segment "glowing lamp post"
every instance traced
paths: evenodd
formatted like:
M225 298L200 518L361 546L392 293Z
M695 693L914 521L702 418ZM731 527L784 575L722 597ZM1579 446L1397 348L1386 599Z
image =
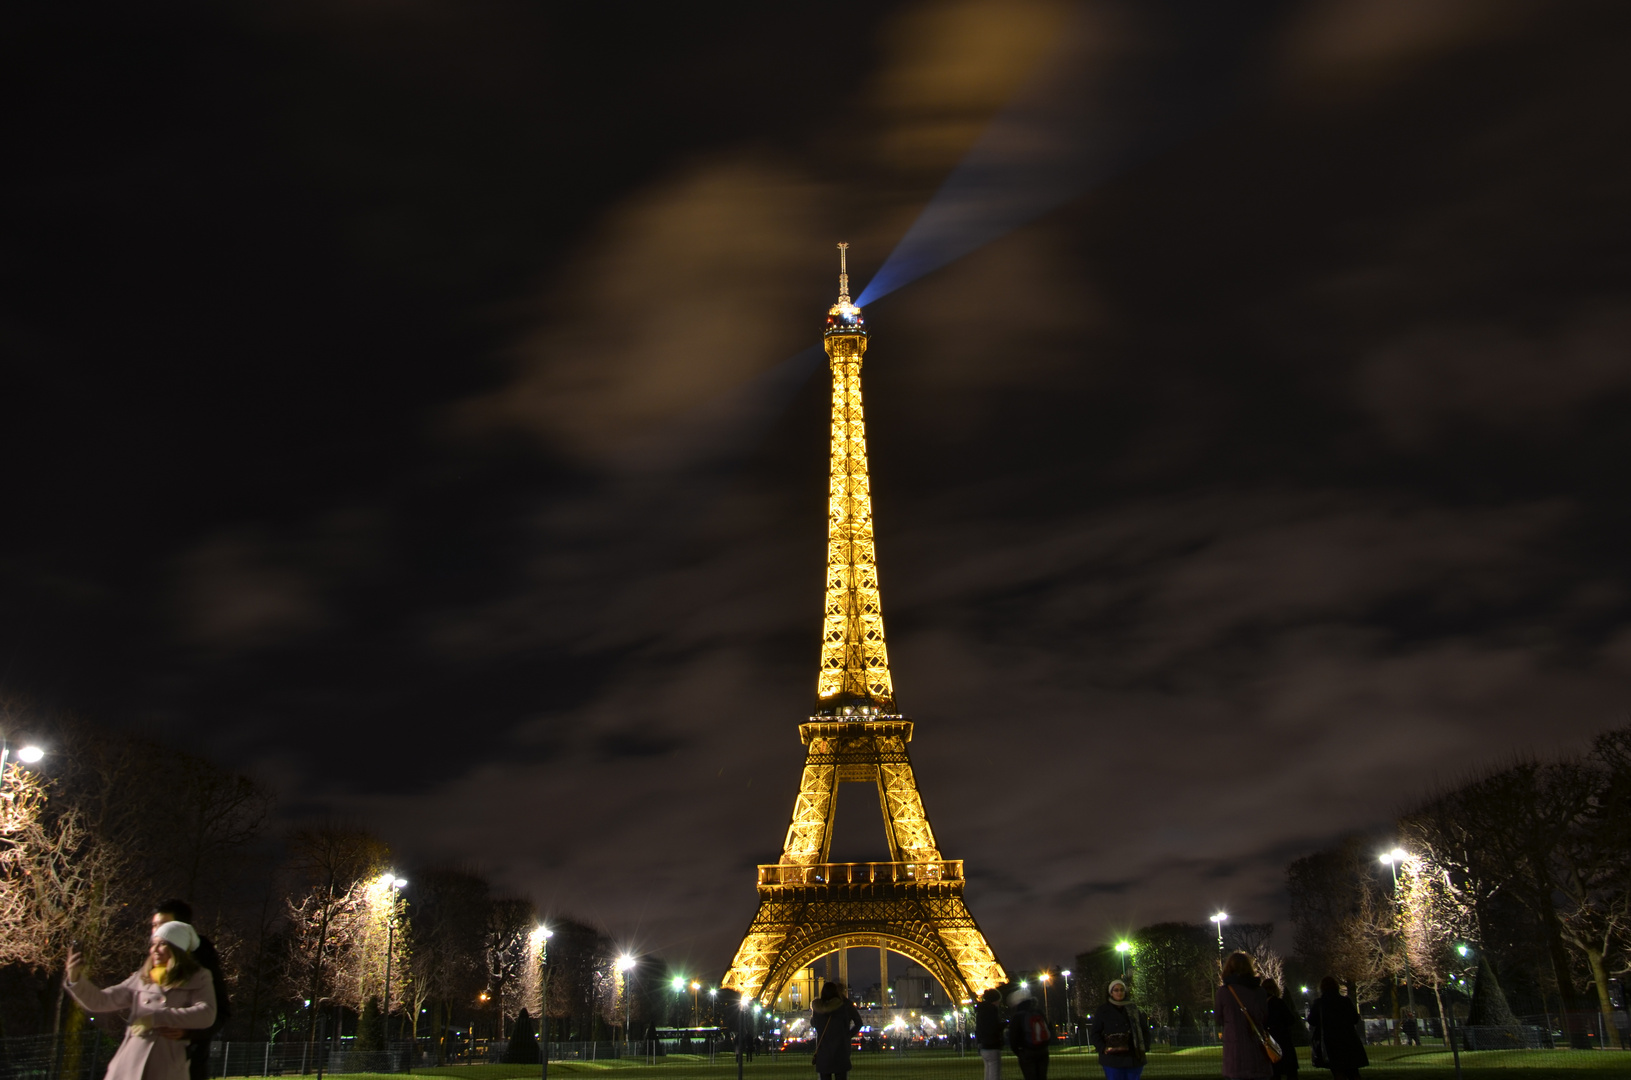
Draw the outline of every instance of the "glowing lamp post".
M693 997L693 1009L691 1025L694 1028L698 1026L698 996L701 986L700 982L692 981L690 987Z
M1409 853L1397 847L1390 851L1379 856L1379 860L1390 868L1392 874L1395 905L1401 924L1403 921L1403 908L1398 886L1398 865L1409 858ZM1408 947L1408 940L1406 940L1402 958L1407 988L1407 1000L1409 1010L1414 1018L1413 982L1409 966Z
M1227 913L1221 911L1209 917L1209 921L1213 922L1216 927L1219 956L1220 958L1220 968L1223 959L1224 947L1222 932L1223 923L1227 921L1228 917Z
M1127 959L1128 955L1132 950L1132 946L1130 942L1124 940L1119 942L1115 946L1115 951L1120 955L1122 974L1124 980L1127 974Z
M634 958L626 954L617 960L617 969L622 975L624 1000L625 1004L625 1023L624 1028L626 1053L631 1046L631 1035L630 1028L632 1003L631 999L632 977L631 973L636 963Z
M35 764L42 760L45 752L39 747L34 745L25 745L17 750L15 757L17 762L30 765ZM0 738L0 786L4 786L6 761L10 753L9 747L3 738Z
M1071 970L1062 969L1061 976L1064 982L1067 1037L1073 1042L1074 1036L1072 1018L1072 1007L1070 985Z
M391 1039L391 989L392 961L394 950L394 926L396 919L397 892L408 884L406 879L398 877L393 873L387 873L384 877L387 905L387 951L384 975L384 995L383 999L385 1038L386 1049L389 1050Z
M538 956L540 979L539 1004L539 1035L541 1066L541 1080L547 1080L549 1053L547 1006L547 986L548 982L547 943L553 931L541 924L532 931L531 939Z

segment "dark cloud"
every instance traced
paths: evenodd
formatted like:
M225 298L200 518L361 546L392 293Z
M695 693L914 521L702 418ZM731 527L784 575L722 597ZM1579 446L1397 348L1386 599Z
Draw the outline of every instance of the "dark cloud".
M803 755L795 732L814 691L825 514L828 385L813 337L836 284L833 242L848 239L858 286L882 264L954 166L1068 40L1134 67L1185 42L1182 6L961 3L809 9L633 28L503 7L314 5L131 30L180 78L141 84L138 104L68 97L19 120L37 152L7 190L16 241L1 328L28 360L6 376L14 525L0 550L8 677L107 722L151 726L269 775L297 810L370 820L409 858L483 861L500 881L703 971L722 969L753 907L752 865L778 855ZM1431 785L1519 749L1564 750L1623 718L1631 686L1631 586L1624 563L1628 300L1627 15L1616 5L1354 4L1256 9L1218 61L1229 95L1170 142L1061 207L872 305L867 400L886 626L925 801L947 857L967 859L972 909L1010 965L1048 961L1158 919L1282 919L1285 861L1347 830L1376 828ZM1108 96L1086 103L1114 119L1153 107ZM58 126L83 122L89 145L56 153ZM59 77L36 61L21 76L49 89ZM808 27L846 25L852 51Z

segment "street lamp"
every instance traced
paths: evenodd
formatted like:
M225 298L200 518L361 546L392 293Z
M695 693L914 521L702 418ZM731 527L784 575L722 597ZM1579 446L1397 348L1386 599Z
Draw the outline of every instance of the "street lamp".
M1071 971L1067 969L1062 969L1061 974L1064 981L1067 1037L1073 1040L1072 1007L1071 1002L1070 982Z
M38 763L44 756L44 751L40 747L30 744L18 749L15 756L19 763L32 765ZM9 747L4 739L0 737L0 786L4 785L6 760L10 753Z
M631 1001L631 984L632 978L630 974L636 963L634 958L626 954L617 959L617 970L623 974L623 991L625 1003L625 1023L624 1028L626 1053L631 1046L630 1035Z
M1048 985L1050 981L1050 975L1046 972L1042 972L1038 977L1043 987L1044 1001L1044 1007L1043 1014L1045 1019L1049 1015L1048 996Z
M1215 924L1217 931L1217 938L1220 961L1220 967L1223 958L1224 946L1222 932L1223 923L1227 921L1228 917L1226 912L1219 911L1208 919Z
M541 923L534 930L531 935L538 957L540 978L539 1015L539 1035L541 1066L541 1080L547 1080L549 1053L547 1007L547 987L549 970L547 960L547 943L554 932Z
M1409 853L1397 847L1379 857L1381 862L1389 867L1392 874L1396 911L1402 924L1404 917L1402 903L1398 887L1398 865L1410 857ZM1407 990L1408 1007L1413 1018L1414 1014L1413 982L1409 966L1408 939L1406 938L1402 956Z
M1122 975L1125 980L1127 973L1127 956L1132 950L1132 946L1130 942L1124 940L1116 943L1115 950L1120 956L1121 961Z
M407 880L389 872L383 877L386 886L387 910L387 952L384 976L384 996L383 1005L386 1048L389 1052L391 1039L391 985L392 961L394 950L394 926L396 919L396 911L397 891L409 884Z
M694 1028L698 1026L698 995L701 985L698 981L692 981L690 986L693 996L693 1010L691 1026Z

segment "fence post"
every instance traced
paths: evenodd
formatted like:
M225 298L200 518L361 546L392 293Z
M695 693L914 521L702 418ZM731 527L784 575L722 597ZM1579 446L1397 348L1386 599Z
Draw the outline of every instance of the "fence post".
M265 1050L263 1060L263 1077L269 1077L269 1063L272 1046L272 1042L268 1041L265 1045Z

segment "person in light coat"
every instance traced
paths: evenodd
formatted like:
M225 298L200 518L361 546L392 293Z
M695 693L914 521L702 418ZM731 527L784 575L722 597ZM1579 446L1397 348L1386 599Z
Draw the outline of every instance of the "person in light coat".
M191 955L200 940L191 925L170 920L154 929L147 960L142 968L117 985L100 988L82 976L82 957L77 948L70 948L67 959L66 990L90 1013L119 1013L127 1023L124 1038L107 1069L105 1080L188 1080L185 1030L210 1027L216 1017L216 1002L210 973L202 968Z

